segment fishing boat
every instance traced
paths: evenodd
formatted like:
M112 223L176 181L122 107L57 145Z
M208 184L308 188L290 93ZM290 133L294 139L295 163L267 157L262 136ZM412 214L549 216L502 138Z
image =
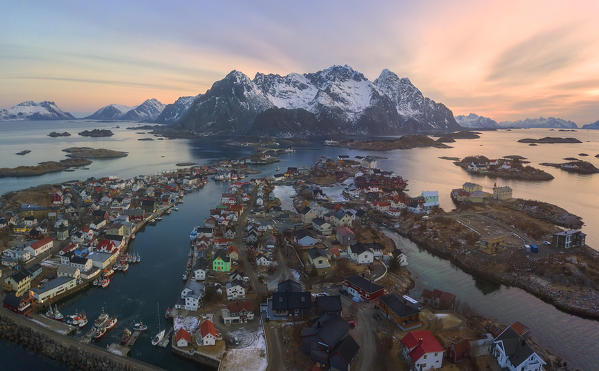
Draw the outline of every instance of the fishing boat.
M81 328L87 325L88 323L88 321L85 313L81 313L80 315L79 313L79 322L78 326Z
M101 281L101 287L104 288L108 287L110 283L111 282L109 278L106 278Z
M141 256L138 254L136 254L136 261L134 262L139 263L141 262Z
M121 339L121 345L126 345L129 340L131 339L132 333L128 328L125 328L122 334Z
M113 274L114 276L115 271L112 269L105 269L103 272L104 277L107 278L112 276Z
M127 272L128 268L129 270L129 265L130 264L126 263L122 266L122 271L125 272Z
M92 336L95 341L98 341L106 334L107 330L106 328L102 327L97 327L95 328L94 328Z
M97 328L103 328L105 325L107 321L108 323L109 318L108 314L105 313L102 308L102 312L99 316L94 322L94 326Z
M174 211L179 211L179 209L180 208L176 207L175 206Z
M84 327L88 322L86 317L85 314L75 313L76 314L68 315L66 316L65 321L68 324L72 326L80 327Z
M136 322L135 324L134 322L133 329L136 331L146 331L148 329L147 325L146 325L142 322Z
M60 313L57 307L58 306L55 306L54 311L54 318L52 318L59 321L63 321L64 320L64 316Z
M106 322L105 328L106 330L110 330L115 327L118 322L118 321L117 317L111 317L107 323Z
M160 322L159 307L159 303L157 303L157 311L158 325L157 330L158 328L158 333L152 338L151 342L153 346L155 346L162 341L165 335L166 330L160 330Z

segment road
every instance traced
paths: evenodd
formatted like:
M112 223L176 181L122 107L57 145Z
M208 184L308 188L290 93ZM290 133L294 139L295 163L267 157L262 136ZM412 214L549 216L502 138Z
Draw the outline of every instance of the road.
M268 293L266 286L259 281L254 266L249 262L247 247L243 239L245 232L245 227L247 223L247 217L254 202L255 198L255 191L253 191L249 202L240 216L236 225L235 236L235 243L239 248L239 257L245 273L248 277L251 284L258 296L265 297Z
M342 296L343 313L350 314L349 308L352 306L357 309L355 316L356 327L352 331L352 335L360 347L357 360L352 363L351 370L371 370L376 369L374 364L375 360L374 357L377 353L376 336L377 323L374 317L375 312L374 305L369 303L354 303L348 296Z
M286 369L285 364L282 358L283 350L282 339L282 335L280 329L277 322L268 322L264 324L267 349L268 360L268 364L267 371L277 371Z

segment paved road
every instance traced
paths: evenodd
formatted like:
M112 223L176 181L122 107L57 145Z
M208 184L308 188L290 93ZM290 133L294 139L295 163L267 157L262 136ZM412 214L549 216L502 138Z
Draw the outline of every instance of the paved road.
M250 201L239 218L236 227L236 234L235 243L239 248L239 257L246 276L247 275L252 286L258 295L262 296L266 296L268 292L266 286L259 281L254 266L249 262L247 247L243 240L243 237L245 233L245 227L247 223L247 217L250 211L250 210L255 198L255 192L252 192Z

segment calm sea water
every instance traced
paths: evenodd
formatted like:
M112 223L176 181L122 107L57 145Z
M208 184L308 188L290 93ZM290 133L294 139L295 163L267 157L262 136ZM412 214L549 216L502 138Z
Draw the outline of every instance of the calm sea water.
M131 352L131 356L171 369L194 369L195 365L172 355L169 350L158 349L149 345L149 337L156 329L156 303L160 303L161 312L176 301L183 284L181 277L189 249L188 234L192 227L200 223L225 187L210 181L203 190L187 196L181 208L156 226L149 226L139 234L131 248L144 258L141 264L134 266L125 274L117 273L108 289L92 289L67 300L60 307L65 314L84 309L92 319L104 308L109 313L118 315L120 326L101 341L100 346L117 341L121 330L133 320L143 320L150 325L149 334L141 338ZM86 170L48 174L40 177L0 179L0 193L44 183L53 183L96 176L114 175L125 178L174 168L177 162L188 161L204 163L214 159L245 156L249 150L235 148L216 143L182 139L158 141L136 141L142 137L149 137L124 128L135 123L119 123L120 129L113 128L118 124L75 121L54 122L13 122L0 124L0 167L15 166L65 158L61 149L71 146L90 146L129 151L129 157L95 162ZM491 285L474 279L445 260L436 258L403 239L400 246L407 251L411 269L417 280L415 295L424 287L445 289L454 293L477 312L507 323L518 320L530 326L539 343L569 360L571 364L582 369L594 370L599 366L599 322L575 317L562 312L519 289ZM599 167L599 160L594 157L599 151L599 132L586 131L564 132L535 129L494 132L484 132L479 140L459 140L449 149L420 149L391 151L376 154L387 158L377 162L380 168L392 170L409 180L409 194L416 195L425 190L439 190L441 206L447 210L453 208L448 192L467 181L475 181L490 189L495 180L470 176L460 168L438 157L482 154L492 157L518 154L528 158L534 166L540 162L560 162L565 157L577 157L582 151L591 155L585 158ZM584 218L589 245L599 246L599 239L596 233L598 225L599 199L593 192L599 188L599 175L584 176L566 173L558 169L545 168L557 178L548 182L496 181L513 187L515 197L535 199L554 203ZM321 156L333 157L339 154L364 155L368 152L326 147L315 144L298 148L297 152L283 155L279 163L263 167L263 174L268 175L290 166L309 166ZM580 138L585 143L530 146L515 142L522 137L571 136ZM108 127L116 133L112 138L82 138L75 134L84 128ZM48 132L68 130L74 135L68 139L46 137ZM13 154L25 148L33 152L24 157Z

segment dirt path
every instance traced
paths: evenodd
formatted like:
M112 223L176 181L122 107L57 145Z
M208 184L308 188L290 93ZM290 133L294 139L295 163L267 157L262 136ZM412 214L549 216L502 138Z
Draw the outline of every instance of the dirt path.
M265 323L264 326L267 348L268 360L268 364L267 371L277 371L286 369L285 364L283 360L283 350L282 352L283 347L281 342L282 336L276 323Z

